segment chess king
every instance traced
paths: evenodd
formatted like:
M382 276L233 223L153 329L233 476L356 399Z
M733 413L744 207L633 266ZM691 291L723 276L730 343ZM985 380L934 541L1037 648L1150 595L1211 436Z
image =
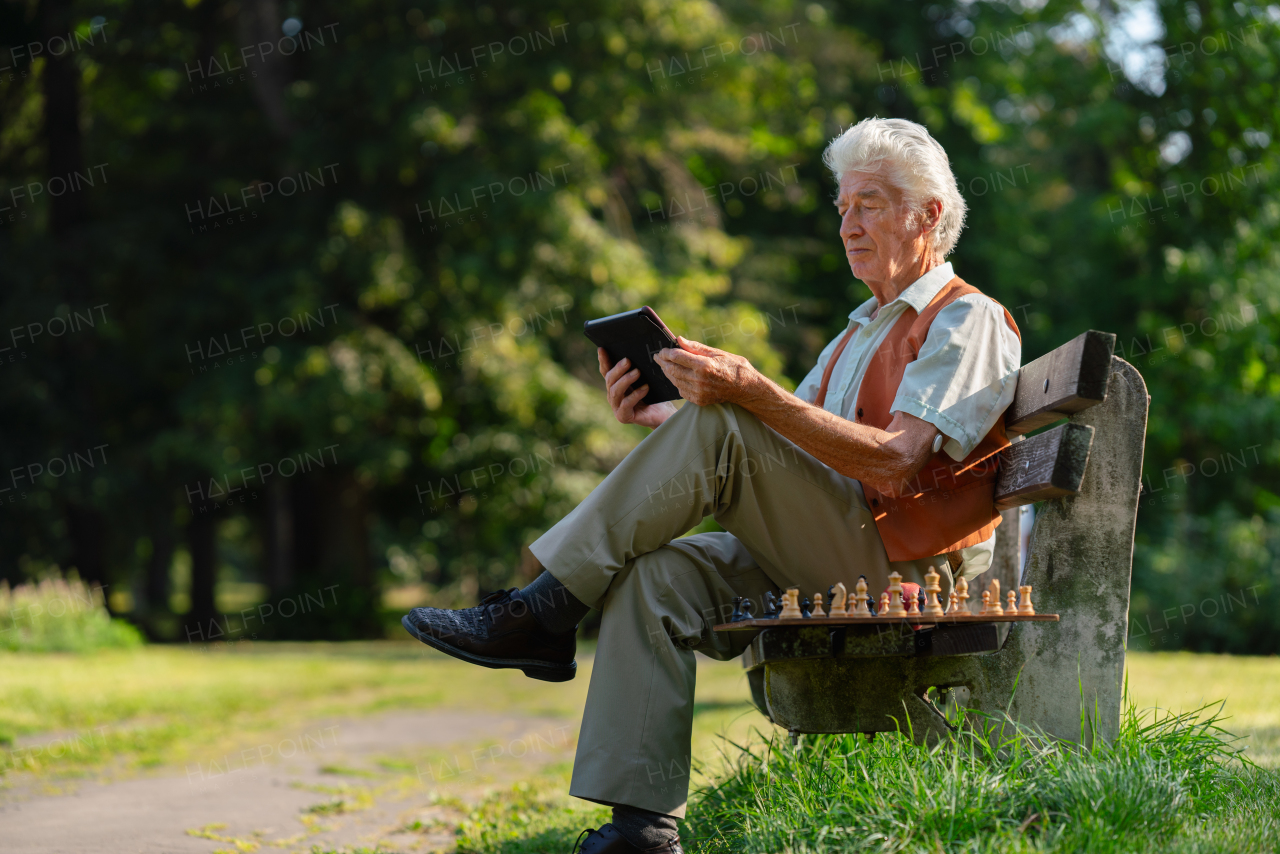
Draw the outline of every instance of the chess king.
M905 120L866 119L837 136L823 154L833 176L840 241L852 274L871 290L792 394L741 357L685 338L654 357L686 401L644 405L645 385L627 393L639 373L624 360L614 365L600 349L599 366L616 419L654 429L587 498L529 547L545 571L527 587L493 593L475 607L457 611L417 607L402 620L408 632L436 649L481 666L519 669L532 678L559 682L575 677L575 627L590 609L602 610L600 633L570 787L570 794L613 807L613 822L585 833L583 854L681 851L676 822L687 809L696 650L721 660L740 655L752 632L712 632L710 626L729 620L734 597L761 598L789 587L822 591L839 581L851 590L861 574L877 600L894 570L915 590L932 567L941 577L941 601L946 601L957 577L971 578L989 567L999 516L994 506L995 454L1008 444L1001 418L1014 393L1021 355L1019 331L1001 304L961 279L945 259L957 243L967 211L944 150L922 126ZM708 516L714 517L725 532L681 536Z

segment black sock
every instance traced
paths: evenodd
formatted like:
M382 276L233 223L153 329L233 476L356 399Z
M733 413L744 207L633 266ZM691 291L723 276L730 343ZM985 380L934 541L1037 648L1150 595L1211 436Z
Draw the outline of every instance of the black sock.
M641 849L652 849L668 841L678 839L678 831L675 817L628 806L614 806L612 823L629 843Z
M534 581L520 591L520 597L528 606L541 626L552 634L561 634L575 629L580 621L592 609L579 600L551 574L544 570Z

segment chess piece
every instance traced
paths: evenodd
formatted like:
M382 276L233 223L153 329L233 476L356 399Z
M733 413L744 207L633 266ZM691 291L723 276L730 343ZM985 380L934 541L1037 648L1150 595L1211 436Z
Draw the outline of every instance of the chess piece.
M1035 610L1031 598L1032 587L1029 585L1021 585L1019 589L1021 597L1021 604L1018 610L1019 615L1030 616L1035 615Z
M814 600L812 616L823 617L827 616L824 606L823 594L819 592L814 594Z
M807 597L801 601L800 608L803 618L807 619L812 617L813 606L811 600Z
M763 597L763 612L761 616L762 619L776 619L778 607L777 599L771 591L766 591Z
M1010 589L1007 594L1007 603L1006 612L1010 615L1014 615L1018 613L1017 600L1017 593L1012 589Z
M962 577L955 585L954 592L956 599L956 603L954 613L958 615L968 616L972 613L968 604L969 595L968 588L968 583L966 579Z
M925 604L922 609L922 613L929 616L942 617L945 613L937 595L941 592L940 581L940 575L931 567L925 576L926 583L923 591L926 596Z
M733 611L730 617L730 622L739 622L744 620L741 607L744 597L739 597L733 598Z
M878 616L890 616L889 612L891 600L889 591L884 591L881 596L876 614Z
M854 599L847 613L847 616L863 618L873 616L868 606L872 598L868 595L866 577L861 575L855 587L855 594Z
M888 592L887 613L882 609L881 614L892 617L904 617L907 613L903 603L901 580L901 575L895 571L889 574L890 582Z
M799 606L799 590L795 587L789 587L783 595L782 609L777 616L781 619L796 619L804 616Z
M751 599L747 598L743 603L740 621L748 621L754 618L752 611L754 606Z
M920 603L920 596L916 595L914 596L909 594L905 596L906 600L906 609L905 613L909 616L918 616L921 614Z
M841 617L846 616L846 610L847 594L845 586L841 583L838 583L831 588L830 599L830 608L828 616L835 617Z
M949 600L946 613L949 615L955 615L957 608L958 596L954 586L949 595Z
M983 606L980 616L1003 616L1003 611L1000 602L999 580L993 580L987 590L983 591Z

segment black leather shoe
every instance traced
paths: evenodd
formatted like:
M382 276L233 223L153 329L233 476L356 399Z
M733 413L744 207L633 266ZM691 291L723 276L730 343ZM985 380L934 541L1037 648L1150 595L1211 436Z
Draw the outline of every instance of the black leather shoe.
M521 669L528 677L551 682L561 682L573 679L576 674L576 630L555 636L542 628L525 602L519 598L517 587L486 596L477 607L458 610L416 608L402 618L402 624L410 634L429 646L465 661L487 667Z
M655 847L644 849L639 848L628 841L610 822L597 829L584 830L579 836L571 854L684 854L677 837Z

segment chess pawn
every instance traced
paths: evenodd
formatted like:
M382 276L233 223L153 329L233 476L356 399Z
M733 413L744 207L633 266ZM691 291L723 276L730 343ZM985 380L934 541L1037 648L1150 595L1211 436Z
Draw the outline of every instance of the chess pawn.
M905 614L909 616L919 616L921 613L919 596L914 596L908 595L907 598Z
M892 617L905 617L907 612L903 604L901 581L901 575L895 571L889 574L890 583L888 591L889 597L887 604L887 613L882 609L880 614Z
M954 614L967 616L972 614L968 604L969 595L968 588L968 583L966 579L962 577L955 585L954 592L956 599Z
M730 618L730 622L738 622L743 620L741 606L744 598L739 596L733 598L733 610Z
M830 599L830 608L828 616L835 617L842 617L846 615L846 608L847 592L843 583L838 583L831 588Z
M801 601L800 608L803 618L807 619L812 617L813 606L811 600L807 597Z
M824 606L824 601L823 594L819 592L814 594L813 610L811 616L823 617L827 616Z
M958 596L956 591L953 587L949 595L949 600L946 613L949 615L954 615L957 611Z
M1032 616L1036 614L1031 598L1032 587L1029 585L1023 585L1019 587L1021 599L1021 604L1018 610L1018 614L1026 616Z
M936 617L944 617L945 613L937 595L941 592L940 581L940 575L931 567L925 578L926 583L924 589L926 599L923 611L925 615Z
M881 594L878 608L875 616L889 616L891 598L890 597L890 592L886 591Z
M752 611L754 606L751 599L747 598L743 603L739 621L748 621L754 618Z
M1007 594L1007 603L1006 612L1010 615L1014 615L1018 613L1017 600L1017 593L1012 589L1010 589Z
M865 576L861 576L856 584L854 600L848 612L848 616L857 617L868 617L872 616L871 612L868 606L870 599L867 590L867 584Z
M781 619L798 619L804 616L799 606L799 590L795 586L787 589L783 595L783 602L781 610L778 616Z
M990 615L990 592L985 590L982 593L982 608L978 615L982 616L986 616Z

